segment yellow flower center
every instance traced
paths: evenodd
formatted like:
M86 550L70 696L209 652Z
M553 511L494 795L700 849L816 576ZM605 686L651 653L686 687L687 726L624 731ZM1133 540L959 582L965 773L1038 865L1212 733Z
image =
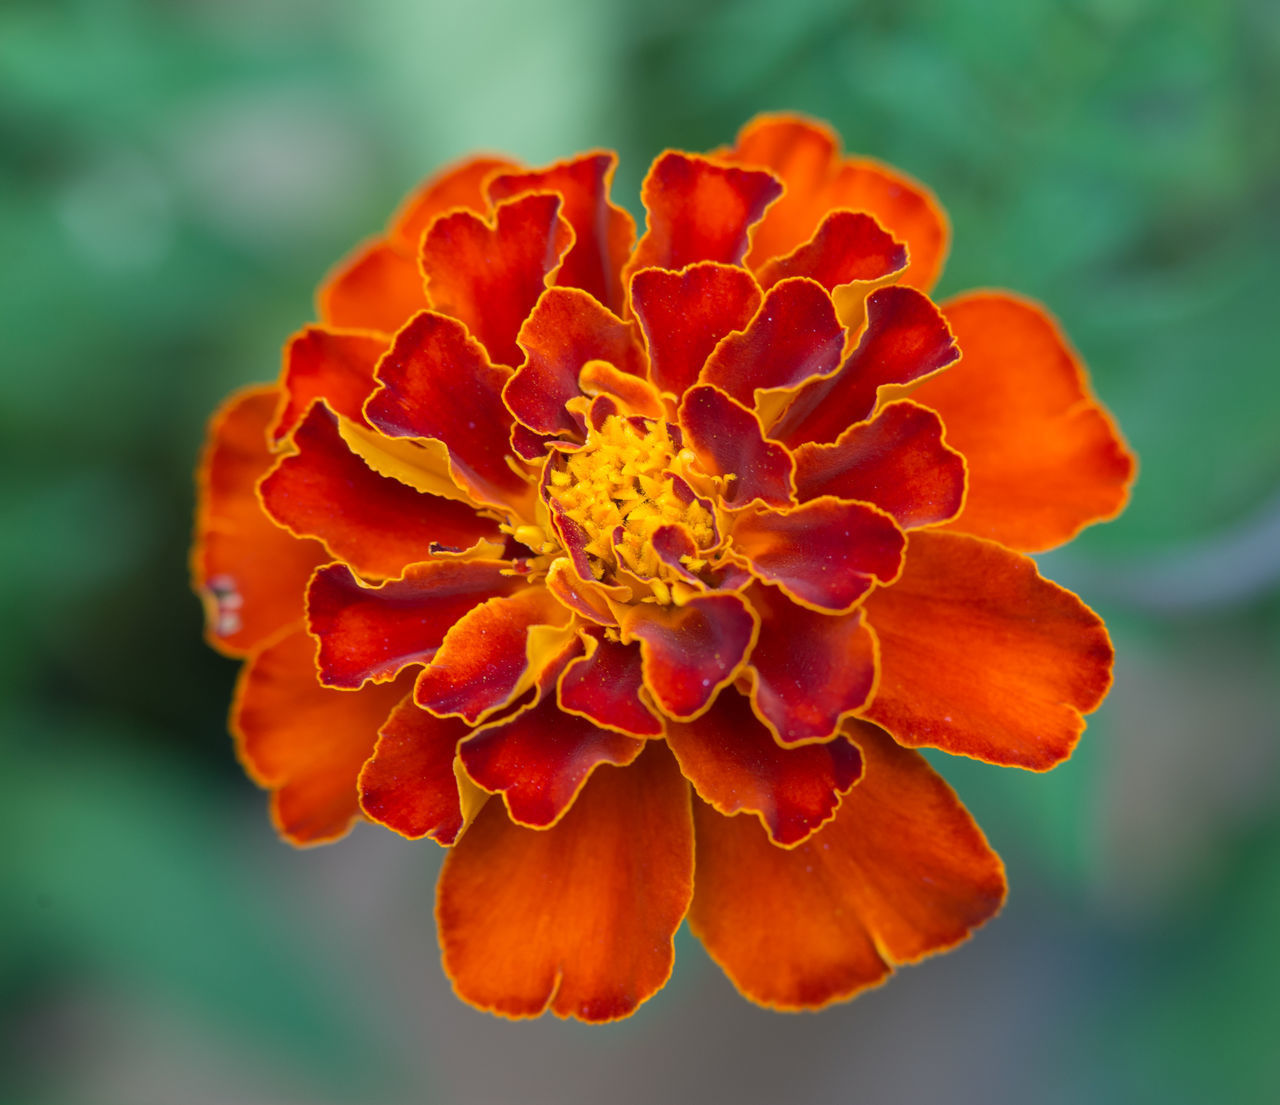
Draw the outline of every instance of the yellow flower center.
M647 580L675 579L675 572L659 559L651 542L656 529L669 523L683 525L700 551L715 543L713 514L692 494L690 483L697 478L688 468L695 457L690 450L677 450L664 423L610 414L598 429L590 428L584 448L567 456L564 466L550 473L550 492L571 519L578 523L589 537L586 549L599 578L610 569L623 568ZM707 564L704 558L687 555L680 558L687 569L696 572Z

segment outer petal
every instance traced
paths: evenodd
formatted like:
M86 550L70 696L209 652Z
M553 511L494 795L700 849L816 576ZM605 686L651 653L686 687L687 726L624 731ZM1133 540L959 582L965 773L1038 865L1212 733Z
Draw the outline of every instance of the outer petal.
M457 744L472 731L458 719L438 718L417 707L409 693L394 709L379 732L376 748L358 777L360 806L367 817L411 839L429 838L444 846L452 844L476 810L464 807L455 768Z
M557 196L541 193L521 197L499 206L492 225L474 213L463 210L440 217L429 227L422 242L421 263L432 308L462 321L483 344L494 362L514 366L521 358L515 341L522 323L553 276L574 238L571 230L558 213L562 202Z
M374 686L359 692L332 691L317 682L313 643L301 626L259 651L242 670L230 721L242 760L255 781L272 790L272 817L280 833L296 845L318 843L342 836L359 813L356 780L365 761L372 752L379 728L407 688L401 684Z
M1006 892L1002 864L955 795L918 754L901 748L867 725L854 731L865 761L864 779L845 796L833 822L792 851L775 847L753 818L724 818L706 806L695 804L698 879L690 926L745 997L763 1005L788 1010L822 1007L884 980L894 963L910 962L957 944L998 911Z
M296 334L285 348L283 377L278 413L272 427L272 437L277 444L296 428L316 400L323 399L335 413L366 426L362 407L375 385L374 372L378 361L389 347L384 337L363 332L346 332L311 326Z
M504 174L491 181L488 192L496 203L529 192L555 192L563 198L562 216L573 229L575 240L557 275L557 284L583 289L617 313L623 309L622 267L631 249L635 236L635 220L625 211L609 201L609 190L616 166L616 154L601 151L557 164L546 170Z
M595 773L570 811L552 829L534 830L512 825L500 804L491 801L447 856L438 886L437 915L446 969L460 998L508 1017L536 1016L549 1008L559 1016L602 1022L626 1016L664 984L674 961L672 939L686 911L692 891L693 847L688 788L661 742L652 742L637 761L623 770L606 767Z
M211 419L208 438L197 475L198 502L195 527L196 540L191 559L192 582L206 609L206 640L226 655L241 656L285 626L302 618L306 581L324 553L318 542L300 540L275 524L263 510L254 487L274 461L267 445L267 431L276 403L276 389L264 387L242 390L228 399Z
M969 466L969 492L964 511L951 527L1027 551L1041 551L1065 542L1087 524L1115 516L1125 505L1136 464L1108 415L1092 394L1084 368L1058 327L1040 305L1002 293L976 293L951 302L944 310L964 352L961 364L920 386L911 396L941 412L949 442L964 453Z
M483 155L465 159L448 166L436 174L406 199L389 224L388 236L411 255L416 258L424 232L438 216L460 207L483 216L489 208L486 186L491 179L500 173L518 169L517 163L501 156Z
M390 334L395 332L404 321L427 306L422 276L413 253L383 239L375 239L360 247L328 276L317 293L317 312L321 321L330 326Z
M506 562L489 560L439 560L411 566L403 579L389 581L377 587L364 587L345 566L334 563L315 572L307 598L309 629L319 642L316 660L322 682L332 687L355 688L370 680L385 682L409 664L424 663L436 654L451 627L467 612L489 599L528 586L523 579L502 573L510 567Z
M646 232L637 245L628 271L654 266L674 270L704 260L738 264L748 249L750 231L783 190L778 181L769 173L718 164L701 157L670 151L656 159L642 186L642 200L647 212Z
M795 450L797 495L803 502L823 495L868 502L893 516L903 529L934 525L956 517L964 503L966 484L965 458L944 443L942 421L933 411L908 401L898 401L884 406L871 421L853 424L831 445L806 444Z
M759 277L762 286L771 287L783 278L802 276L815 280L829 293L846 284L879 281L904 269L907 263L906 249L869 214L859 211L838 210L827 215L811 238L786 255L766 262L760 269Z
M743 329L755 314L763 298L759 286L751 274L736 266L704 261L677 272L656 268L638 270L631 281L632 305L644 330L649 352L651 381L661 390L678 398L697 381L701 368L721 338L735 330Z
M1069 755L1084 725L1082 715L1098 706L1110 685L1113 651L1102 621L1073 594L1041 578L1030 558L973 537L924 531L911 535L903 574L892 586L876 591L867 600L865 613L881 645L881 680L874 700L864 715L887 730L900 744L929 746L999 764L1046 770Z
M746 698L730 692L720 696L709 711L692 724L671 723L666 740L699 796L722 814L730 815L745 811L756 812L774 844L790 848L809 837L834 816L841 795L856 783L862 772L862 760L856 747L843 736L826 743L784 748L777 744L767 728L756 718Z
M529 498L529 483L506 463L513 420L502 400L500 391L510 374L492 365L483 349L457 320L424 311L400 332L376 373L380 384L365 406L368 419L386 436L442 440L449 452L450 468L459 485L467 489L476 500L502 507Z
M816 609L834 613L849 611L877 582L884 584L898 575L906 539L888 515L867 504L822 497L785 512L748 511L738 516L733 526L733 548L749 562L754 575L781 588L791 599Z
M785 448L765 438L764 431L756 414L719 389L710 385L699 385L686 392L680 406L678 418L688 444L698 456L704 468L712 475L732 477L724 495L725 504L733 508L744 507L756 500L780 507L792 502L794 461Z
M422 561L439 547L465 550L481 539L502 540L495 522L479 515L466 503L425 495L394 479L378 475L350 451L340 435L334 414L318 402L293 436L291 452L281 458L259 487L264 506L276 520L298 535L319 538L330 552L366 576L398 577L409 564Z
M600 630L591 632L597 646L587 655L577 658L568 666L558 686L558 699L561 710L584 716L602 727L639 737L654 737L663 734L662 722L645 701L642 694L643 680L640 648L608 640Z
M878 675L876 642L858 608L847 614L830 615L799 606L773 587L756 586L747 597L761 618L761 633L748 667L753 672L752 706L782 745L829 739L837 732L841 721L864 706L874 693Z

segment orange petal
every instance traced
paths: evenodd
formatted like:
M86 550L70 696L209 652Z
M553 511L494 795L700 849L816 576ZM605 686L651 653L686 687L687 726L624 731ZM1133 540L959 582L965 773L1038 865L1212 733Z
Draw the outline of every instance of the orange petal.
M470 727L457 719L437 718L416 706L410 693L397 705L380 729L376 747L359 776L360 806L367 817L413 840L426 836L442 845L452 845L466 822L454 766L458 743L471 732Z
M334 414L322 403L317 403L293 435L291 452L281 458L259 487L267 512L296 535L319 538L332 555L345 561L361 574L387 578L400 576L407 566L442 548L458 551L472 546L481 539L503 540L495 522L477 514L469 504L423 494L397 480L378 475L350 451L340 435Z
M878 590L866 599L865 614L880 643L881 681L866 715L904 745L933 747L993 763L1046 770L1068 756L1084 726L1083 715L1097 707L1110 685L1113 651L1102 621L1070 592L1042 578L1030 558L966 535L919 531L911 535L902 575L893 585Z
M446 970L459 996L473 1005L511 1017L536 1016L549 1008L559 1016L599 1022L625 1017L660 988L670 975L674 957L672 941L692 894L693 845L688 788L661 742L651 742L636 762L625 768L604 767L594 774L568 813L550 829L536 830L513 825L501 804L490 802L447 856L438 885L436 911Z
M902 529L934 525L956 517L965 499L966 471L964 458L943 441L943 424L935 413L910 401L898 401L884 406L871 421L853 424L831 445L804 444L795 450L797 496L803 501L825 495L868 502L893 516Z
M440 215L460 207L484 216L490 210L486 185L498 174L520 168L517 163L501 156L475 156L456 162L437 173L406 199L392 219L388 228L388 236L413 257L417 256L423 236L429 225Z
M626 609L622 622L623 641L640 641L645 686L668 716L687 720L702 714L720 690L735 678L756 640L759 619L740 596L731 592L692 596L682 607L637 604Z
M756 315L742 332L731 334L720 342L704 366L698 381L719 387L745 406L757 408L756 389L797 387L811 377L832 374L840 364L846 335L828 293L816 282L800 277L781 281L768 291Z
M579 373L589 361L606 361L632 375L644 375L644 358L633 324L622 321L587 293L575 288L551 288L544 293L521 328L518 341L527 356L503 389L503 397L510 411L528 428L544 434L567 433L581 438L582 426L564 406L580 394Z
M302 618L306 581L325 553L318 543L297 538L271 520L262 507L254 487L276 459L269 452L267 430L277 404L276 388L261 387L242 390L228 399L212 417L197 476L196 540L191 559L192 584L205 605L207 641L226 655L242 656L283 627Z
M650 363L650 378L658 389L678 398L696 382L703 365L719 341L732 331L743 329L756 312L762 299L760 288L751 274L735 266L703 261L678 272L655 268L639 270L631 280L632 305L645 333Z
M363 411L364 403L375 386L374 371L378 361L388 348L387 339L366 333L336 331L311 325L295 335L286 346L279 412L272 426L272 439L278 443L296 428L316 400L323 399L334 413L366 426Z
M720 696L710 710L691 724L671 723L666 739L684 774L701 798L725 816L745 811L756 813L774 843L789 848L806 839L832 818L843 794L858 781L863 765L857 748L842 735L831 741L783 749L754 714L746 698L731 691Z
M737 265L748 250L750 232L783 189L772 174L718 164L701 157L668 150L654 162L642 186L642 200L647 212L646 232L637 245L627 271L633 272L651 266L675 270L700 261L715 261Z
M862 781L845 796L833 821L800 846L788 851L774 846L753 818L725 818L696 802L697 886L689 926L743 994L759 1004L784 1010L813 1009L844 999L885 979L892 964L914 961L957 944L1000 909L1006 891L1002 864L955 795L918 754L898 747L872 727L860 725L853 731L866 764Z
M609 190L616 166L616 154L601 151L556 164L545 170L500 175L489 184L489 193L496 203L530 192L554 192L563 199L562 216L574 231L575 240L556 277L557 284L583 289L616 313L622 311L624 303L621 269L629 254L635 237L635 223L629 213L609 201Z
M326 278L317 292L317 312L321 321L329 326L391 334L418 311L428 306L422 277L414 254L383 239L375 239L361 246Z
M845 284L879 281L904 269L907 263L907 250L870 215L864 212L840 210L826 216L811 238L785 256L770 260L761 267L759 274L761 285L767 288L785 278L803 276L814 280L829 292Z
M708 385L699 385L688 390L681 401L678 418L687 443L698 456L704 468L711 474L731 478L724 495L724 504L732 508L744 507L757 500L778 507L794 502L793 483L794 461L785 448L766 438L758 416L718 388Z
M906 540L890 516L865 503L847 502L826 496L785 511L770 512L757 508L736 517L731 538L735 551L747 560L755 576L780 588L793 600L816 609L834 613L849 611L877 582L884 584L898 575Z
M521 197L498 206L492 223L465 209L440 217L429 227L422 242L421 263L432 308L461 321L484 346L495 363L513 366L521 361L516 339L522 323L553 276L573 240L573 232L558 214L562 201L555 195L540 193Z
M316 571L307 594L309 630L320 641L316 661L322 683L337 688L356 688L368 681L385 682L409 664L424 663L436 654L451 627L467 612L489 599L527 586L524 580L504 573L511 566L501 560L439 560L411 566L402 579L392 580L375 587L364 587L343 564L332 564Z
M663 733L662 721L645 702L642 693L643 681L640 649L608 640L600 630L591 630L596 645L594 652L576 659L567 667L558 687L558 701L562 710L584 716L602 727L639 737L657 737Z
M1066 541L1088 524L1116 516L1125 505L1136 464L1107 413L1093 396L1083 365L1052 318L1039 305L1004 293L975 293L951 302L944 310L964 353L962 362L913 391L911 397L941 412L949 443L964 453L969 469L969 491L964 511L951 527L1027 551L1042 551Z
M341 837L358 815L357 776L374 747L378 730L408 687L403 683L375 686L356 692L329 690L317 682L313 642L301 626L256 653L242 671L231 716L231 728L247 771L260 785L272 790L272 817L282 836L296 844L313 844Z
M378 387L366 405L366 416L376 428L389 437L441 440L448 449L451 474L478 501L500 507L528 499L529 483L506 463L513 420L500 394L510 373L491 364L484 350L456 319L424 311L400 332L377 370Z
M878 678L875 636L866 628L860 608L846 614L825 614L796 604L775 588L757 585L748 593L748 600L761 618L760 636L750 658L749 670L753 673L752 706L782 745L829 739L838 731L841 721L864 706L872 695Z

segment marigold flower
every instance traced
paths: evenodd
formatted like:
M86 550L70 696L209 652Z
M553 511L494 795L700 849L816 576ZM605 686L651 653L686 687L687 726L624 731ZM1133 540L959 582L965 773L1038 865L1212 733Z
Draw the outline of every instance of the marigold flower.
M999 291L969 294L939 306L927 296L947 252L948 225L932 194L892 168L841 154L831 130L795 116L761 116L711 156L664 152L644 181L645 232L608 198L615 156L594 152L535 171L495 157L466 160L430 181L320 288L319 319L288 342L278 384L240 391L214 417L202 466L193 571L214 648L245 660L230 723L245 770L270 793L275 826L296 845L335 840L359 817L448 847L436 906L445 969L462 999L507 1016L624 1017L666 982L683 917L745 996L775 1009L818 1008L882 981L894 967L957 944L1002 905L1003 866L955 795L914 749L925 747L1040 772L1065 759L1109 686L1112 648L1100 618L1027 558L1123 508L1134 465L1072 349L1041 306Z

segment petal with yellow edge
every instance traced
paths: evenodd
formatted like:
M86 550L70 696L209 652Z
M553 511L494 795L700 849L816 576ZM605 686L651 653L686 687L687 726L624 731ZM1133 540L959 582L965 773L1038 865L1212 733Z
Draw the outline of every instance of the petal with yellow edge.
M760 284L767 288L786 278L807 277L817 282L828 292L847 284L879 281L901 271L907 264L907 249L866 212L842 210L833 212L826 216L811 238L786 255L766 262L759 271Z
M644 700L641 655L638 647L609 640L601 628L588 630L596 645L588 654L574 660L567 668L558 686L559 706L565 712L581 715L603 727L636 737L656 737L663 733L663 722Z
M704 384L688 389L681 402L678 417L687 445L696 453L705 469L713 475L725 477L729 482L722 499L730 508L742 508L757 500L775 506L784 506L794 501L793 486L794 460L784 447L766 438L758 416L719 388Z
M434 175L406 199L389 223L387 236L416 258L424 233L436 218L455 209L466 209L482 216L489 210L488 185L497 175L519 169L518 163L501 156L477 156L464 159L449 166Z
M410 251L380 238L365 244L339 265L321 285L317 295L317 311L321 321L331 327L370 331L385 334L393 334L405 320L428 306L423 280L415 255Z
M345 332L311 325L294 336L286 346L279 409L272 428L272 439L279 443L296 428L316 400L323 399L334 413L367 427L363 405L375 386L374 370L389 344L385 337L362 332Z

